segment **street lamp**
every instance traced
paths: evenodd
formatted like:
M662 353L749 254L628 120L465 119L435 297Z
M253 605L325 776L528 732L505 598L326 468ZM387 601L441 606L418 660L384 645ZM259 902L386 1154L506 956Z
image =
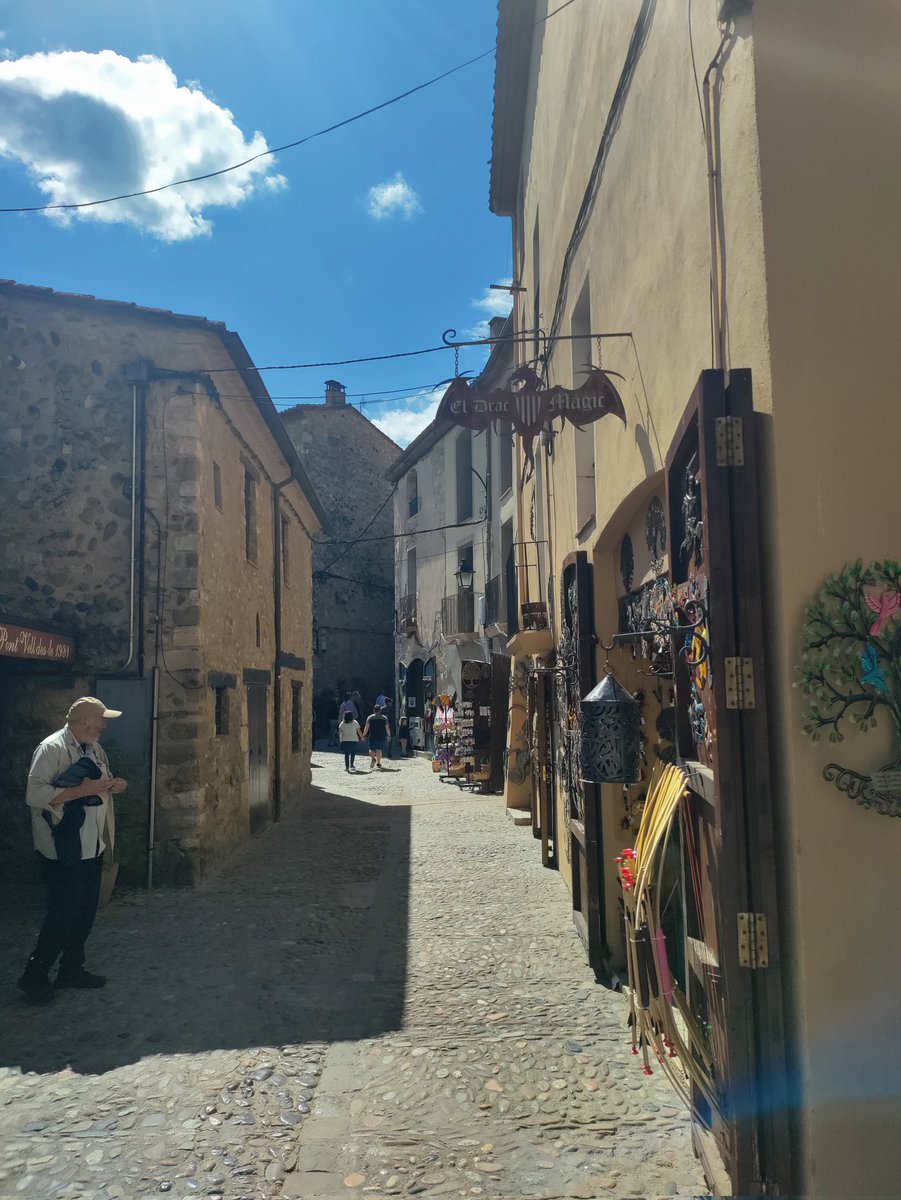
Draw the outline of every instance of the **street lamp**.
M468 592L473 590L474 575L474 571L471 565L465 562L461 562L455 576L458 583L459 590Z

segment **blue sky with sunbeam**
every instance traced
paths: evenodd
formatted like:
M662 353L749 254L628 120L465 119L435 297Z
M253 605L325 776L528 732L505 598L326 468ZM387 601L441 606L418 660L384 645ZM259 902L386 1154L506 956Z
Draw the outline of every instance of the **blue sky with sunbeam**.
M18 281L203 315L236 329L259 365L362 357L437 345L445 328L478 332L490 316L509 311L509 297L487 285L511 279L510 225L487 210L494 60L491 54L448 78L349 126L226 175L145 196L68 213L0 214L1 275ZM494 47L497 8L492 0L339 0L258 0L246 6L203 0L150 0L129 6L107 0L44 0L40 5L0 5L0 207L83 202L218 170L352 116ZM453 374L454 356L448 352L408 360L266 374L273 397L322 396L325 377L339 378L351 393L389 393L363 411L404 444L428 421L438 399L431 386ZM461 369L479 370L486 355L477 349L461 353Z

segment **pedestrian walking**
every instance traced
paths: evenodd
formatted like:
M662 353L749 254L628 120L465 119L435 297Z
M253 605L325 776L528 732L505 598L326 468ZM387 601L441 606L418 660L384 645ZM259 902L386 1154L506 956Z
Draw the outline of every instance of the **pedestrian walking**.
M342 749L344 753L345 770L349 772L355 769L355 757L361 738L361 729L359 723L350 711L345 711L339 727L339 736Z
M109 709L96 697L81 697L70 706L65 727L43 740L34 752L27 783L26 802L31 811L33 837L47 891L47 911L36 944L18 985L30 1001L42 1004L53 999L55 988L100 988L106 983L105 977L85 970L85 945L97 911L105 850L113 848L115 826L112 796L126 790L126 780L113 776L99 739L109 720L120 717L121 711ZM53 985L48 977L58 958L61 962Z
M370 756L370 772L374 766L381 771L383 754L391 735L391 729L387 718L382 712L380 706L376 705L372 714L368 717L363 733L363 739L368 740Z
M409 723L406 716L402 716L399 721L398 726L398 740L402 757L406 757L408 753L409 735Z

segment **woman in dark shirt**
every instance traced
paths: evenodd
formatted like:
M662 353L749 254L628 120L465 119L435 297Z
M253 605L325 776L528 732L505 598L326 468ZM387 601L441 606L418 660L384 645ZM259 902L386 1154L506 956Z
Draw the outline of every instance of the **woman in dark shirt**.
M368 718L363 733L363 739L369 741L370 761L370 771L374 765L381 770L383 753L391 736L391 730L387 718L382 712L380 706L376 705L373 712Z

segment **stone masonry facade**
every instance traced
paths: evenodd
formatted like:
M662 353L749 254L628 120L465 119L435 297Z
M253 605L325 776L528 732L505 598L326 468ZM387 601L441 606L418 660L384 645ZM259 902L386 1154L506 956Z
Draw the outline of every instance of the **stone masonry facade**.
M316 636L315 661L318 732L325 734L329 717L337 714L333 698L340 691L357 689L369 704L394 679L393 650L394 608L392 505L387 501L392 487L382 476L401 451L398 446L349 403L339 385L328 389L326 404L302 404L280 415L324 508L328 524L313 551L313 613ZM361 534L361 541L346 549L344 543Z
M286 804L308 786L311 718L311 537L319 527L318 503L299 482L278 440L233 360L235 335L208 320L0 283L0 388L7 420L0 446L0 611L9 618L73 635L77 658L63 668L2 659L0 723L12 747L12 786L2 798L3 857L28 854L23 783L31 749L62 722L71 698L92 690L103 696L103 679L126 677L145 690L158 671L158 738L154 865L156 879L192 883L249 834L248 678L266 689L263 801L273 813L275 686L280 683L281 798ZM129 662L133 389L124 368L137 363L151 364L138 386L139 433L144 427L144 504L134 530L138 553L135 646ZM149 779L130 779L130 790L117 804L117 839L134 874L143 873L141 832L149 826ZM274 555L277 546L282 576L281 661L276 663ZM253 491L253 556L248 556L247 487Z

